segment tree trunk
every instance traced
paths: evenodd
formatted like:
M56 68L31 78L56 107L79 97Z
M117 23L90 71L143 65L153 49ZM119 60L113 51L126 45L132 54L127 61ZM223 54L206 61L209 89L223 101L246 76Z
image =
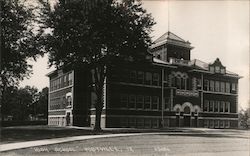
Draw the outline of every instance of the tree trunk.
M103 90L105 75L105 67L103 66L99 66L99 69L98 67L94 69L93 77L93 81L95 84L95 92L97 96L97 100L95 106L96 111L95 118L95 122L94 131L101 131L101 117L103 106Z
M96 108L95 106L96 110L95 123L94 131L101 131L102 130L101 127L101 121L102 107L102 101L101 100L97 100L98 102L96 104ZM98 99L101 97L97 96Z

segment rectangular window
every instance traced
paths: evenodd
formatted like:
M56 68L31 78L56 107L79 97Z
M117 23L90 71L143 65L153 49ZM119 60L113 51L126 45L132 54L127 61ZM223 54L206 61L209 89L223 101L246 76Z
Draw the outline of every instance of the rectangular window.
M209 81L208 80L204 80L204 90L207 91L209 90Z
M147 118L144 120L144 124L145 128L151 128L151 119Z
M72 85L73 77L73 73L69 73L69 85Z
M145 79L145 84L150 85L152 84L152 73L148 72L146 72Z
M209 120L209 128L214 128L214 120Z
M220 112L224 112L224 110L225 102L223 101L221 101L220 106Z
M221 82L220 85L220 92L225 92L225 82Z
M181 78L177 77L176 80L176 85L177 89L181 89Z
M137 75L137 79L138 83L143 84L144 80L144 72L140 71L138 71Z
M220 85L219 81L216 81L215 84L215 91L218 92L220 91Z
M130 95L129 98L129 106L127 107L131 108L135 108L136 99L135 95Z
M144 100L142 95L138 95L136 101L136 108L139 109L143 109L143 106Z
M182 78L181 79L181 89L186 89L186 79Z
M149 96L145 96L144 99L144 109L151 109L151 97Z
M215 128L219 128L219 120L215 120L214 122L214 126Z
M210 71L213 72L214 72L214 67L212 66L210 66Z
M144 119L142 118L137 118L137 123L136 124L137 126L135 127L142 128L144 127Z
M164 100L164 109L168 111L170 110L170 99L165 97Z
M201 89L201 79L197 79L197 89Z
M128 100L128 95L124 94L121 94L120 96L121 108L127 108Z
M226 85L226 93L230 93L230 83L227 82Z
M225 102L225 112L229 113L230 111L230 102Z
M222 120L219 121L220 125L220 128L224 128L224 121Z
M129 127L135 128L136 126L136 118L129 118Z
M210 91L214 91L214 81L210 80Z
M157 96L153 96L152 99L152 109L157 110L159 105L159 97Z
M236 91L236 84L234 83L232 83L232 91Z
M210 101L206 100L204 102L204 112L208 112L209 102Z
M229 120L225 120L225 128L229 128L230 126L230 121Z
M159 74L157 73L153 73L153 85L157 85L158 87L159 83Z
M208 128L209 122L209 120L204 120L204 127L207 128Z
M158 128L158 119L152 119L152 127L154 128Z
M210 101L209 106L209 112L214 112L214 101Z
M132 70L131 72L130 70L130 82L134 83L135 81L136 83L136 71Z
M214 112L219 112L219 101L215 101L214 106Z

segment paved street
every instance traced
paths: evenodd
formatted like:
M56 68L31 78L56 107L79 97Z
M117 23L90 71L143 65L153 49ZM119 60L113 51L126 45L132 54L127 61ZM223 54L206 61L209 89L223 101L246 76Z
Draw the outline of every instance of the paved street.
M68 155L99 156L128 155L165 156L224 156L249 156L250 143L249 136L249 131L225 130L205 130L198 133L170 133L150 134L138 136L115 137L111 138L105 138L93 139L81 141L75 141L66 143L34 147L23 149L5 152L2 153L5 155L34 155L38 156L43 155Z

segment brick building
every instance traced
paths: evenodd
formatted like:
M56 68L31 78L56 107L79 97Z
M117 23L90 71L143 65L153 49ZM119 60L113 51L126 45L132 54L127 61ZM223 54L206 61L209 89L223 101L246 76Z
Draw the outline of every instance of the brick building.
M228 71L218 58L212 63L206 63L197 59L190 60L191 51L193 48L189 42L184 40L171 32L167 32L155 41L150 49L150 53L145 61L121 60L118 57L113 59L112 65L107 66L107 76L104 87L104 105L101 122L102 127L126 127L149 128L174 127L198 127L221 128L233 128L238 126L238 81L240 77L238 74ZM48 125L59 125L64 126L68 125L87 126L93 126L95 119L95 110L93 107L96 97L91 88L91 77L90 70L84 67L80 69L63 69L54 71L48 74L50 81L48 120Z

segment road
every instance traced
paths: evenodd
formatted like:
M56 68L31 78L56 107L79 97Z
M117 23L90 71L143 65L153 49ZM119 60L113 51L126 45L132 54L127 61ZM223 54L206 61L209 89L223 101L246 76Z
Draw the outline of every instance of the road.
M166 133L124 137L108 138L95 139L65 143L60 144L36 147L11 151L2 153L5 155L33 155L40 156L49 155L53 155L89 156L114 156L118 155L127 156L134 155L138 156L142 155L149 156L214 156L250 156L250 144L249 131L231 130L210 130L201 132L197 133Z

